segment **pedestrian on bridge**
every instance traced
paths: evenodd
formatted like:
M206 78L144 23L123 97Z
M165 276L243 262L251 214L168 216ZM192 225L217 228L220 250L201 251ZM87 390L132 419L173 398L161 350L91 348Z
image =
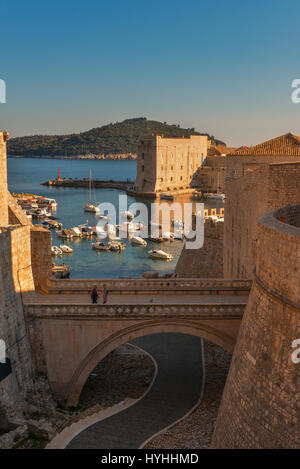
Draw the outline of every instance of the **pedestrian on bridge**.
M104 284L103 287L102 294L103 304L106 304L108 297L108 290L106 286L106 284Z
M91 297L92 301L93 304L97 304L98 299L98 295L97 286L95 285L91 293Z

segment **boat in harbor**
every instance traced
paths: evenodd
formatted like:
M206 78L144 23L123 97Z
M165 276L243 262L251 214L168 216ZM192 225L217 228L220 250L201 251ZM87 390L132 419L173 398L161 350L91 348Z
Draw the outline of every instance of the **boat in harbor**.
M118 252L125 250L126 246L126 244L118 241L112 241L108 243L108 246L111 251L120 251Z
M225 194L223 193L217 193L213 194L208 194L206 198L209 199L217 200L221 200L221 201L225 200Z
M92 243L92 249L99 251L109 251L110 249L110 247L102 242L94 242L96 243Z
M62 250L60 248L56 246L52 246L51 249L51 254L54 256L61 256L62 254Z
M137 236L133 236L130 240L131 243L136 245L147 246L147 244L146 240L141 237Z
M73 249L70 247L66 245L60 245L60 248L63 253L67 254L71 254L73 253Z
M123 211L125 212L120 212L120 216L122 217L126 217L128 221L129 220L132 220L134 218L134 214L132 212L128 211Z
M62 230L57 231L57 236L63 238L67 239L71 239L73 238L73 234L72 234L71 230L66 229L62 229Z
M56 266L54 262L52 265L52 274L55 278L60 279L68 278L70 275L70 271L71 271L70 267L69 267L64 264L63 264L60 266Z
M149 241L157 243L161 243L165 241L164 240L162 237L156 237L158 238L152 237L147 238L149 239Z
M89 203L86 203L84 206L84 211L92 213L100 213L100 210L94 195L94 201L92 198L92 191L93 185L91 169L90 168L89 181Z
M160 199L162 199L172 201L174 200L174 196L168 194L162 193L160 195Z
M173 260L173 256L172 255L161 250L150 250L149 253L149 258L153 259L164 260L168 261Z

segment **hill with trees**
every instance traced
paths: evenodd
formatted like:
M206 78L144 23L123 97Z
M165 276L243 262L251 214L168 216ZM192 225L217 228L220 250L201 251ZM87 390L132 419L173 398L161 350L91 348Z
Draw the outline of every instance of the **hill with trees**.
M127 119L122 122L112 123L85 132L66 135L39 135L13 138L8 140L7 151L9 156L16 156L33 157L44 156L53 157L57 156L72 157L82 155L99 155L137 153L137 144L139 137L143 134L159 134L168 137L187 137L191 135L206 135L217 144L226 146L224 143L210 135L198 132L193 128L187 129L182 128L178 125L171 125L143 118L137 118Z

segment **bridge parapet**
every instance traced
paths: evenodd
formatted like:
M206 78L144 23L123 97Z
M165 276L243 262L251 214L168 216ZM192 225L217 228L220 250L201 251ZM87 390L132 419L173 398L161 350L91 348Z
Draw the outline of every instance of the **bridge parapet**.
M91 319L104 320L117 318L134 319L177 318L193 319L197 318L206 319L211 319L215 318L220 319L230 319L234 318L241 319L246 305L245 301L238 304L183 304L179 305L175 304L161 304L105 305L79 304L81 305L54 304L28 304L24 307L28 318L39 318L48 319L52 318L59 319L76 319L80 320Z
M105 284L111 293L126 294L139 294L152 292L154 295L156 291L165 294L192 294L199 293L197 294L244 295L248 295L251 289L252 281L239 279L238 280L226 279L189 279L172 278L168 279L75 279L53 280L49 283L48 293L53 294L86 292L90 292L95 284L99 289Z

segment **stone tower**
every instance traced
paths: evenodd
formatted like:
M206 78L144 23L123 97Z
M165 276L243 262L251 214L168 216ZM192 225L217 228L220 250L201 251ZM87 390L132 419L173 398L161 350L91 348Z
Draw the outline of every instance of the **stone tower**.
M0 226L4 226L8 225L8 202L7 181L7 170L6 147L6 141L8 138L8 133L0 131Z
M244 315L219 411L213 439L213 448L298 448L300 444L300 422L299 407L300 363L296 363L293 354L295 350L292 345L295 340L300 339L300 205L285 207L263 215L259 218L258 231L256 270L254 280L247 307Z
M196 175L197 170L203 163L207 156L208 141L207 136L192 135L188 138L167 138L157 135L146 135L139 138L138 149L137 176L135 186L136 192L149 193L155 193L163 191L183 189L190 188Z

